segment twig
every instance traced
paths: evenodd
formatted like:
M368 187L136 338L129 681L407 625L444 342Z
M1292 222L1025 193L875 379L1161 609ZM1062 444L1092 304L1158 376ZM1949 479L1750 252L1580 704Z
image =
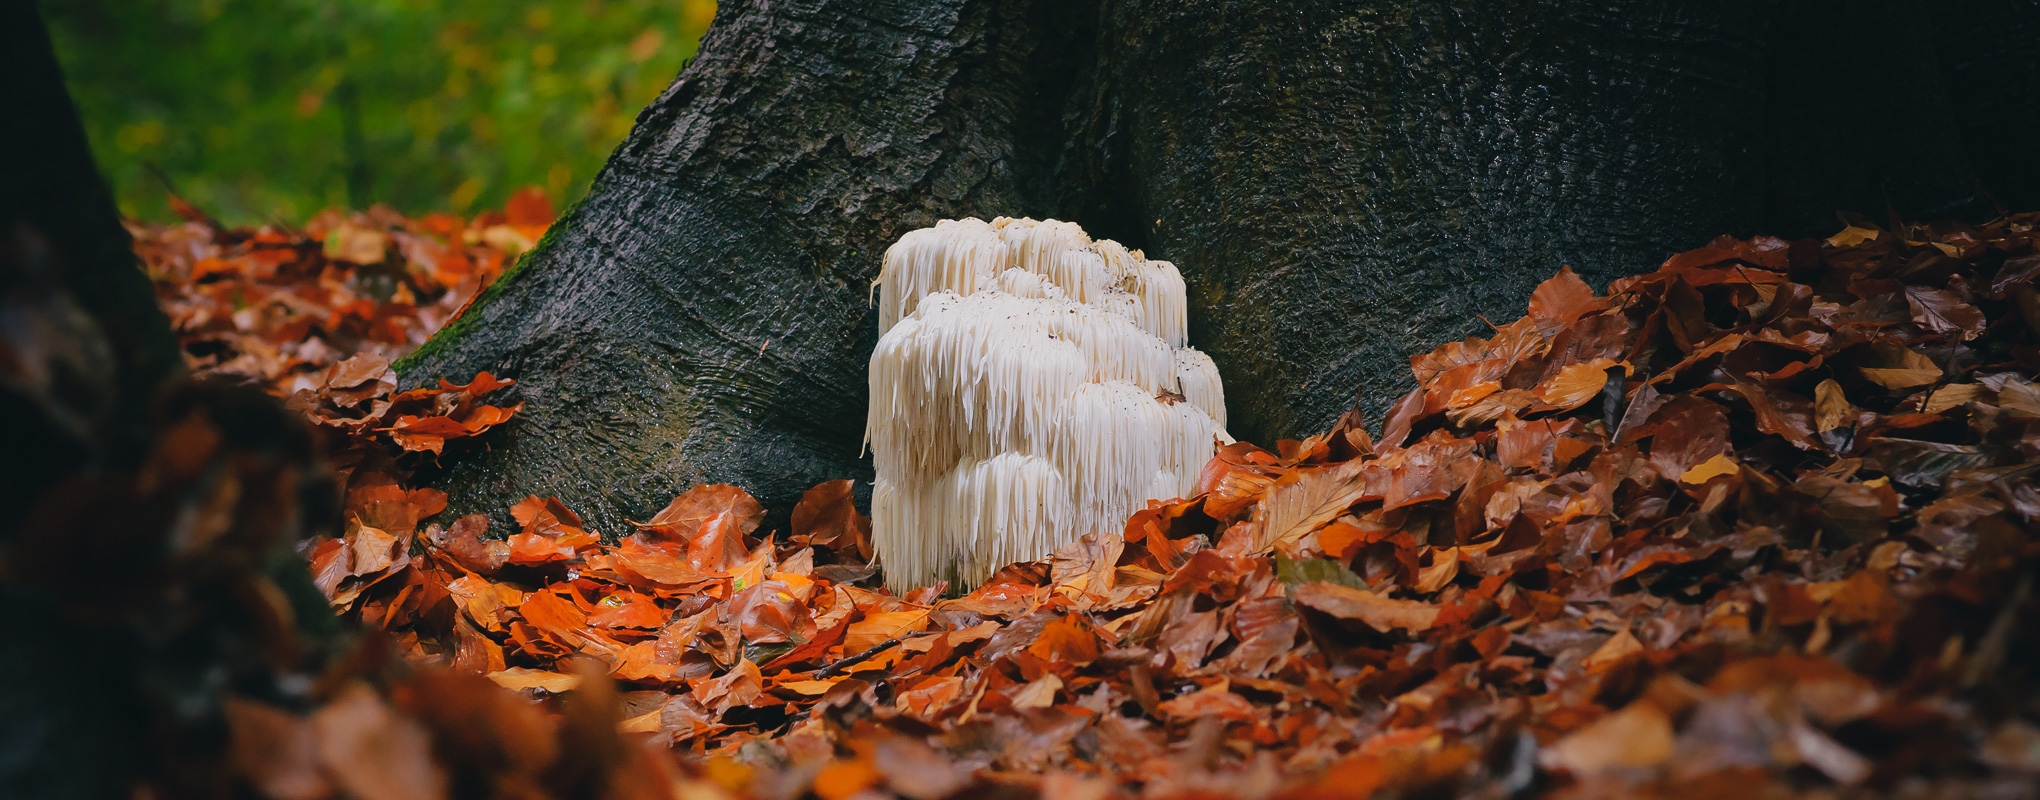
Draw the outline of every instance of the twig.
M843 670L863 662L901 643L902 639L895 637L886 640L857 655L845 658L816 671L815 678L822 679L834 676Z

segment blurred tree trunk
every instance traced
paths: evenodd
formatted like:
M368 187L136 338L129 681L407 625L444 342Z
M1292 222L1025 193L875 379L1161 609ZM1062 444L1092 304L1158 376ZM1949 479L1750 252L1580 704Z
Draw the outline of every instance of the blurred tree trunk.
M2031 13L2004 0L1966 0L1957 11L1929 2L1530 0L1502 3L1069 0L759 1L725 3L691 67L646 111L579 207L462 318L398 367L411 384L489 370L517 378L527 411L483 452L449 464L442 478L457 509L495 512L527 493L556 494L611 533L697 482L736 482L781 511L811 483L869 472L859 452L875 323L866 298L883 250L903 232L952 216L1055 216L1179 264L1190 285L1193 343L1211 352L1224 374L1235 435L1264 443L1321 430L1355 402L1376 413L1409 387L1408 356L1518 315L1530 287L1566 264L1600 284L1724 233L1799 236L1832 232L1835 211L1980 219L1993 212L1987 196L2030 198L2036 85ZM1977 87L1998 74L2018 74L2013 98Z
M40 490L92 462L115 462L135 457L146 440L143 410L167 381L183 372L175 340L133 253L110 192L92 160L83 128L67 91L34 2L0 1L0 130L0 338L0 454L0 540L13 531L17 514Z
M133 468L147 447L150 404L182 369L174 339L133 253L113 201L90 155L82 126L69 97L34 1L0 0L0 215L0 601L9 611L0 617L0 796L12 798L86 798L125 796L134 766L143 703L123 679L137 653L99 631L77 631L60 611L76 597L55 597L27 577L19 533L39 498L59 483L82 475ZM109 591L96 582L119 579L113 575L73 575L86 592ZM109 565L132 562L135 553L95 553Z

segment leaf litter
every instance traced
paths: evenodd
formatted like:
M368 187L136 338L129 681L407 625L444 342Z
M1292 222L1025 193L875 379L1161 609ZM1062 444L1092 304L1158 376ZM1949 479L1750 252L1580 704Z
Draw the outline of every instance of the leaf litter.
M1852 226L1829 240L1721 239L1597 294L1567 269L1537 288L1522 319L1411 359L1418 384L1371 434L1356 410L1309 440L1225 446L1206 466L1193 497L1162 501L1039 562L1013 564L960 598L936 585L898 596L882 591L848 480L816 486L793 511L790 531L763 530L764 509L737 486L695 486L631 531L591 531L558 499L532 497L506 510L516 533L492 540L484 515L443 520L444 494L410 485L412 470L516 414L503 379L395 393L387 358L420 338L398 323L349 339L337 327L218 326L207 303L268 279L255 267L189 269L164 295L196 364L262 381L325 435L343 491L344 530L301 545L327 603L367 636L299 710L242 697L227 705L234 779L270 797L951 797L1518 795L1702 797L1850 792L2010 794L2040 778L2040 711L2031 664L2040 663L2040 614L2031 587L2040 556L2040 321L2035 214L1978 225ZM319 254L370 248L327 235ZM189 227L144 234L148 252ZM415 287L406 316L429 333ZM305 238L283 250L314 258Z

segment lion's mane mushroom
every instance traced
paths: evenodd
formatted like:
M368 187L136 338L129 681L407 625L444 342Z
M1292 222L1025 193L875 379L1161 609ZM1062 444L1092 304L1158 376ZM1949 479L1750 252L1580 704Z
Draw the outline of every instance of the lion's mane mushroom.
M876 290L881 338L870 360L870 402L867 431L877 475L872 502L874 544L889 586L899 590L946 580L968 589L1006 563L1039 558L1089 532L1114 532L1147 500L1188 494L1217 443L1226 442L1223 390L1210 357L1186 346L1185 285L1177 269L1108 240L1094 242L1074 223L1001 218L949 220L907 234L887 250Z

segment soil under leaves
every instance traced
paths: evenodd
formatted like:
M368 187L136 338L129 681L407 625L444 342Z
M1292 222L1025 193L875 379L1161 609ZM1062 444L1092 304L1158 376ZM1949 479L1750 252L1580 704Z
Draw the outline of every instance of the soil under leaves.
M1417 383L1372 436L1355 414L1305 442L1228 446L1207 465L1195 497L1161 502L1040 562L1013 565L961 598L932 587L897 597L877 588L865 520L842 480L809 491L785 531L760 530L763 509L737 486L696 486L631 531L590 531L557 500L534 497L505 510L520 532L490 540L486 518L439 519L445 496L412 480L517 413L513 382L492 376L397 394L387 368L502 268L481 226L371 214L329 224L321 235L190 226L142 229L139 243L196 367L258 379L319 430L343 488L345 529L300 544L323 596L363 640L320 671L304 700L230 699L222 780L274 797L909 797L1636 795L1687 797L1876 793L2026 796L2040 776L2040 606L2032 587L2040 556L2039 213L1978 225L1853 225L1824 241L1720 240L1596 294L1568 270L1538 287L1522 319L1411 359Z

